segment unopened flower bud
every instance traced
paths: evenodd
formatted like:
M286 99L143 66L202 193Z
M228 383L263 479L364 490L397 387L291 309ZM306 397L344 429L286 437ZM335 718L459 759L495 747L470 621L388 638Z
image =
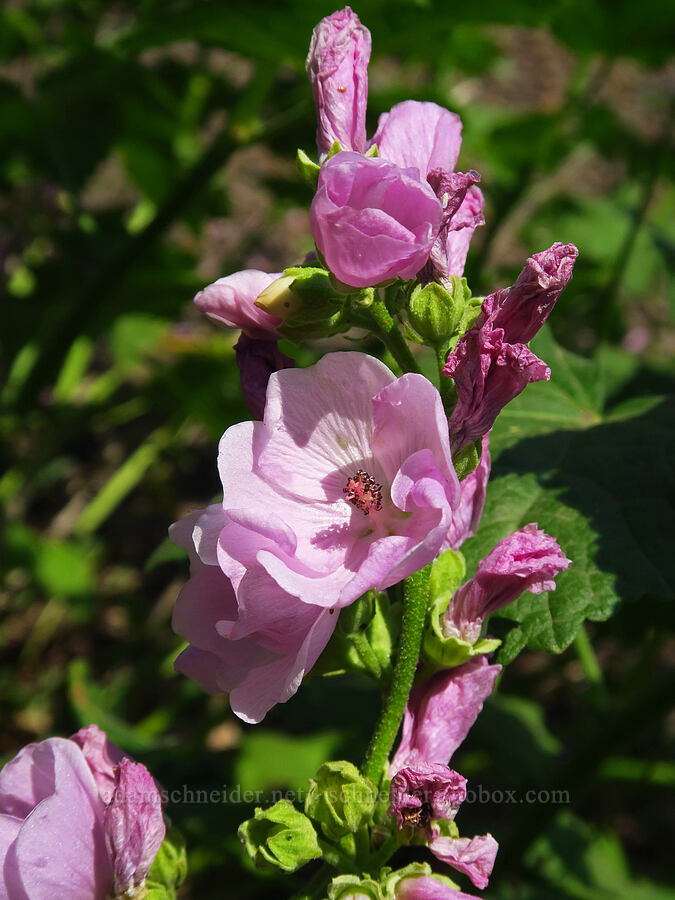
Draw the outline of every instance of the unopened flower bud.
M241 841L256 867L263 870L271 870L279 868L287 872L292 872L311 860L322 856L315 829L309 819L294 807L290 801L282 799L268 809L256 808L252 819L248 819L239 827L238 834Z
M165 831L160 794L151 775L143 765L124 758L116 769L116 786L110 803L105 810L104 819L105 838L113 863L113 890L116 897L132 892L143 884L165 837Z
M319 769L315 779L310 779L308 792L305 803L305 812L320 824L323 832L330 840L337 840L347 834L355 832L372 818L377 792L375 787L369 779L365 778L353 764L345 761L326 762Z
M433 346L441 346L449 341L458 331L471 293L465 279L452 276L447 287L431 282L424 286L418 286L413 293L409 304L408 317L411 325L424 341Z
M300 299L289 289L294 280L294 276L283 275L274 281L258 295L254 305L267 313L280 319L286 319L302 307Z

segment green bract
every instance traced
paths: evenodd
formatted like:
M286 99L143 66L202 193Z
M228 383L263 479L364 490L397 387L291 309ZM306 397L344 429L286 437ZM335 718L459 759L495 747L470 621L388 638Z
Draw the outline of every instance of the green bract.
M139 895L145 900L174 900L178 888L184 880L187 874L187 862L185 844L184 840L180 832L174 828L168 832L152 865L145 884L146 893Z
M279 868L286 872L292 872L311 860L321 857L317 834L310 820L293 806L290 801L282 799L268 809L256 808L253 817L242 823L238 831L239 838L257 868L264 870Z
M310 779L308 792L305 802L305 813L320 825L323 832L331 840L337 840L346 835L355 832L372 819L377 792L375 787L369 779L365 778L353 764L346 761L335 761L326 763L319 768L315 779Z
M464 581L465 571L464 558L461 553L449 549L440 555L432 565L430 581L430 607L423 640L423 653L425 662L434 669L448 668L460 665L474 656L490 652L498 648L501 642L496 639L481 639L473 645L456 637L445 637L442 627L442 618L455 592Z

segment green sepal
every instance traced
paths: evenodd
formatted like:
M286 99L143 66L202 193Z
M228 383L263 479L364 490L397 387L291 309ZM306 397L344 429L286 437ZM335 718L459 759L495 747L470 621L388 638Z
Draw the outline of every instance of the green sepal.
M383 900L383 897L380 886L377 882L370 878L361 879L358 875L340 875L332 880L328 888L328 900L351 900L365 898L369 900Z
M184 838L176 828L172 828L167 834L150 869L146 882L147 895L141 895L149 900L171 900L175 897L177 888L182 884L187 874L187 858Z
M463 556L460 552L449 549L443 552L433 563L430 578L430 602L428 618L425 627L422 652L427 672L458 666L476 656L494 651L501 643L499 639L483 638L472 644L454 636L446 637L443 632L442 625L443 616L454 594L463 582L466 570Z
M254 817L243 822L238 829L238 835L246 851L258 869L269 871L279 868L286 872L293 872L308 862L321 857L322 853L318 843L318 836L309 818L295 808L290 801L283 799L267 809L255 808Z
M370 780L364 777L352 763L345 761L332 761L323 764L318 770L314 779L310 779L308 792L305 801L305 813L320 825L322 831L329 840L337 841L346 835L355 833L361 827L371 822L375 805L377 790Z
M434 282L415 286L409 301L408 316L411 326L430 346L439 347L449 342L452 337L458 333L466 307L471 295L466 280L453 275L448 288Z
M342 151L342 148L339 141L335 140L331 146L323 162L325 162L334 156L338 153Z
M364 156L367 158L379 158L379 150L376 144L372 144L370 148L365 152Z
M477 440L462 449L453 459L453 463L459 480L462 481L477 468L480 462L482 451L482 438L478 438Z
M354 603L342 610L333 636L314 668L314 673L328 676L342 674L348 671L360 672L371 676L377 680L388 679L392 671L391 658L400 628L401 609L399 603L391 604L386 594L375 595L374 591L370 591Z
M426 863L414 862L399 870L393 871L384 871L382 881L382 894L386 900L395 900L397 892L401 883L407 879L412 878L431 877L446 887L459 891L460 887L448 877L433 872L430 865Z
M284 336L294 341L330 336L349 327L345 314L345 296L337 291L333 285L328 271L324 268L312 266L290 267L284 271L283 278L292 278L287 287L298 302L298 306L282 323L278 329Z
M302 149L298 148L296 157L296 161L298 168L306 181L313 189L317 188L320 166L311 159Z

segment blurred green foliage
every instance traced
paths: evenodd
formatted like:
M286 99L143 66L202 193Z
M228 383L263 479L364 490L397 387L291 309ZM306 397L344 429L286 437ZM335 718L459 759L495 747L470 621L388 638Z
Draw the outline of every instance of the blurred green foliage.
M0 614L0 756L7 759L24 743L95 721L180 796L169 812L187 838L191 874L180 897L278 897L291 889L274 875L260 882L241 853L235 831L254 806L228 789L297 790L327 756L359 761L378 709L378 695L365 678L309 679L292 701L271 713L264 729L248 728L230 715L224 697L209 698L171 668L182 645L170 628L171 608L187 570L185 557L165 542L167 524L218 495L214 445L225 428L246 416L234 363L233 336L214 329L191 309L191 295L218 276L247 266L279 271L311 250L307 211L311 195L294 166L296 147L313 150L314 118L303 62L313 25L334 7L314 0L276 2L7 0L0 11L0 275L4 283L0 340L0 495L2 528ZM509 282L529 254L561 239L580 246L576 273L538 346L554 372L551 385L533 385L505 411L494 434L495 475L481 532L466 549L470 567L493 541L533 518L556 534L576 563L542 607L526 596L494 624L512 664L454 763L476 788L569 791L571 804L474 804L463 813L463 833L492 831L503 844L490 898L666 898L674 871L665 843L674 733L666 713L672 694L672 414L673 294L670 280L675 244L672 162L673 6L659 0L577 0L450 5L437 0L364 0L355 9L373 33L369 122L402 98L432 99L459 112L465 124L461 166L481 171L488 224L477 232L466 273L474 295ZM223 790L223 802L201 802L196 791Z

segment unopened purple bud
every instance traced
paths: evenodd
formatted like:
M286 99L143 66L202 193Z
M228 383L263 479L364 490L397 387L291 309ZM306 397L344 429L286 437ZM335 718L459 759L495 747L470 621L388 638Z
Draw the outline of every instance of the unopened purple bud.
M165 831L160 794L151 775L143 765L124 758L116 769L116 785L111 802L105 809L104 824L106 843L113 862L113 892L116 897L130 892L142 885L164 840Z
M371 50L371 36L369 30L361 25L358 17L348 6L322 20L314 29L306 62L306 66L317 110L317 143L320 157L325 158L336 140L343 150L353 150L363 153L366 149L366 112L368 85L368 66Z

